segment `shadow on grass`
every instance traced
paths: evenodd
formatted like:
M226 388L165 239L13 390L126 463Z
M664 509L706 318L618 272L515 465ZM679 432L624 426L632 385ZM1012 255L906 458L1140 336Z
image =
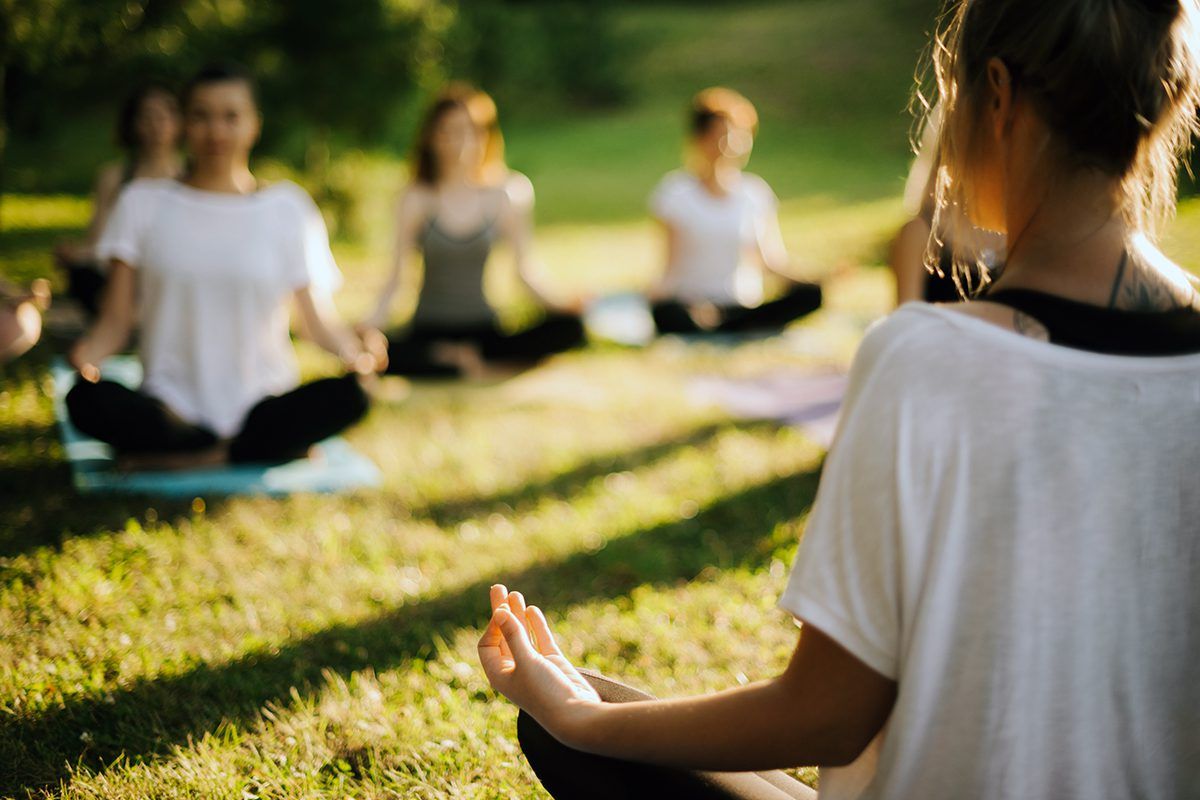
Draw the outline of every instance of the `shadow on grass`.
M143 521L149 509L153 509L158 518L173 525L192 516L190 501L132 495L81 495L73 486L70 466L52 455L47 445L58 440L57 428L50 425L9 425L0 428L0 533L0 559L5 559L42 547L57 547L69 538L92 535L122 529L131 518ZM0 568L0 581L4 581L5 571Z
M61 440L57 424L0 421L0 559L7 559L41 547L56 547L71 538L101 534L123 528L131 518L143 522L151 510L158 520L174 525L192 516L190 500L131 494L82 494L74 488L70 466L53 449ZM65 350L64 344L44 341L19 360L0 367L0 387L29 383L40 384L47 381L51 362ZM218 510L223 497L206 497L207 507L212 511ZM0 583L5 579L5 571L0 564Z
M69 539L100 534L123 529L131 518L143 524L150 509L164 522L173 525L192 517L191 502L135 495L81 495L73 486L68 465L58 461L39 461L17 466L0 466L0 486L4 486L4 497L0 501L0 559L6 559L43 547L59 547ZM208 500L208 510L216 511L218 499ZM0 568L0 581L4 580L4 570Z
M595 480L611 474L644 468L666 459L683 449L702 447L712 442L722 434L734 430L750 432L776 430L779 426L772 422L744 422L732 420L700 427L676 438L666 439L636 448L604 455L589 460L571 469L540 480L526 482L517 487L485 497L474 495L467 498L446 500L404 510L416 518L425 518L442 528L453 527L463 522L497 513L510 515L546 499L564 499L579 493Z
M671 585L696 578L703 570L764 566L784 543L772 535L780 524L797 518L809 508L816 491L818 471L784 476L720 500L691 520L667 523L614 539L596 553L581 552L516 572L490 574L469 585L397 608L360 624L336 626L300 640L221 665L202 665L176 676L138 681L106 698L77 699L37 716L6 716L0 724L0 793L53 787L70 776L68 765L78 764L101 770L121 755L133 763L168 753L170 748L227 724L253 725L259 709L269 702L288 706L294 686L305 696L319 692L326 669L344 676L369 666L381 671L410 660L435 655L438 638L449 638L458 629L479 627L488 616L488 588L496 579L520 588L550 608L624 595L640 585Z

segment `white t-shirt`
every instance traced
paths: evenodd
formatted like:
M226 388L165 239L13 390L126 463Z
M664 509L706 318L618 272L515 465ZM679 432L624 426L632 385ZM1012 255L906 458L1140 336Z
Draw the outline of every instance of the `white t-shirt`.
M762 301L763 288L761 271L743 257L759 246L772 219L777 213L778 199L765 181L756 175L744 173L736 188L725 197L717 197L707 190L697 177L685 171L674 171L664 177L651 195L649 205L653 216L674 228L678 236L672 283L668 288L683 302L710 302L720 305L756 305Z
M781 607L826 633L873 670L898 682L899 695L885 730L855 765L821 772L821 797L931 799L1200 798L1200 356L1137 358L1088 353L1036 341L946 308L910 303L870 331L855 362L842 419Z
M143 391L162 400L185 421L206 426L224 438L239 431L246 413L262 399L295 388L299 379L289 332L289 299L295 290L308 286L330 292L341 282L323 221L312 199L294 183L283 181L246 196L198 190L173 179L146 179L132 182L122 193L95 250L102 260L118 259L138 270L139 353L144 370Z

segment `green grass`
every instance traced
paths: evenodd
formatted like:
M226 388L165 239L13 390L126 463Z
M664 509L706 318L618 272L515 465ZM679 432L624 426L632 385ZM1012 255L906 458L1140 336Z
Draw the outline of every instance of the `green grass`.
M882 241L898 222L907 123L901 115L921 28L862 0L808 0L695 8L638 4L623 11L623 24L640 41L642 88L633 106L622 111L562 120L516 119L508 128L513 162L533 176L540 192L539 252L563 287L599 292L647 283L656 269L657 242L641 211L646 191L679 158L679 108L693 90L719 81L743 88L763 106L763 134L753 165L784 197L784 234L807 275L827 280L829 306L788 338L728 350L659 344L643 352L595 349L565 356L514 380L492 385L409 385L389 378L370 417L348 437L382 467L384 488L347 496L166 502L147 498L80 497L72 491L50 410L46 363L66 342L51 337L26 358L0 370L0 795L84 798L479 798L543 796L513 741L514 708L493 699L475 663L474 647L493 580L506 580L545 607L576 660L670 697L769 676L784 664L795 638L793 623L774 607L815 491L822 450L795 430L737 422L685 399L686 379L698 373L748 374L777 365L848 362L866 321L887 309L892 287L878 264ZM388 209L402 171L392 158L361 154L338 162L339 181L362 197L334 249L350 279L340 303L353 317L366 309L387 251ZM77 196L6 197L0 248L4 274L23 281L49 272L48 247L84 224L88 204ZM1193 268L1200 266L1200 204L1189 204L1172 230L1169 249ZM306 373L320 374L329 362L302 344ZM500 271L493 288L503 302L515 303L512 281Z

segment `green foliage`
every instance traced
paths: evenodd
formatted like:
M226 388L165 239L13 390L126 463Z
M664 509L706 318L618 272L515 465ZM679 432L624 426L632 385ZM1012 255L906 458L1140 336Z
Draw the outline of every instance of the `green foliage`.
M513 2L509 0L476 0L460 3L456 22L447 39L448 72L477 82L496 96L501 105L532 111L546 102L559 111L562 105L581 107L610 106L626 98L632 77L624 66L630 49L616 31L613 4L568 0L564 2Z
M223 59L247 64L261 79L266 123L259 153L307 170L311 182L325 187L330 157L355 147L384 146L404 150L423 101L448 77L470 78L495 91L505 106L533 109L555 104L598 105L615 103L624 93L623 51L606 6L576 3L428 0L363 0L331 6L322 0L97 0L52 0L53 8L28 0L1 0L12 24L0 28L5 100L15 142L14 186L21 190L80 190L88 183L92 169L41 164L63 149L79 150L72 128L85 128L97 143L83 148L93 163L107 135L96 137L96 128L105 129L119 99L148 75L178 82L204 63Z
M383 489L339 497L209 498L203 503L76 495L54 430L46 364L67 342L52 336L25 358L0 369L0 796L140 800L144 798L544 798L513 740L514 708L493 698L473 655L492 580L507 580L546 608L570 657L667 697L716 690L782 670L796 637L793 623L773 608L813 496L822 452L797 431L737 422L688 402L683 389L690 374L752 374L798 363L846 364L867 321L889 307L891 287L884 271L868 267L900 219L898 196L906 160L902 109L924 22L872 14L872 0L784 0L770 3L629 4L616 15L617 31L640 44L631 68L641 79L625 109L537 120L518 115L506 129L514 164L532 175L540 193L537 250L561 287L600 292L646 283L659 267L660 243L642 209L646 190L679 157L682 107L690 91L721 81L745 90L764 111L763 134L751 163L781 194L784 238L809 277L825 280L828 308L784 339L726 350L669 343L636 353L595 349L569 355L511 381L494 385L417 385L384 380L373 413L348 437L382 467ZM348 279L337 303L351 320L369 310L390 245L392 200L402 170L392 157L363 154L333 158L327 180L340 193L362 198L334 251ZM50 246L85 225L89 203L77 196L19 196L8 202L0 248L0 270L22 282L51 273ZM1166 251L1200 268L1200 202L1184 206ZM72 146L25 163L42 172L55 169L105 132L71 127ZM302 344L304 372L314 378L329 364ZM258 164L264 176L286 174L286 164Z
M396 379L385 380L372 415L349 435L384 471L383 489L343 497L209 498L203 503L75 495L53 429L45 366L59 342L50 342L0 373L0 563L0 795L83 797L297 797L543 797L512 739L513 708L492 698L473 653L490 581L508 579L547 607L573 657L667 695L709 690L781 669L796 636L792 624L772 607L814 491L821 450L795 431L733 421L684 400L682 383L690 373L725 369L728 353L663 346L644 353L593 351L567 356L512 382L490 385L422 385L406 395ZM29 240L84 222L84 205L20 197L12 220ZM739 369L791 362L796 354L780 343L740 349ZM341 246L336 252L353 286L370 274ZM304 353L310 377L323 366ZM592 231L591 247L604 244L605 231Z

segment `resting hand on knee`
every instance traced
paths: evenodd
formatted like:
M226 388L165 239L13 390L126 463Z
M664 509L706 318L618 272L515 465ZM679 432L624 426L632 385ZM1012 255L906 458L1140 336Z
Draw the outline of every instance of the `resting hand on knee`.
M491 588L492 617L478 645L479 658L492 687L533 716L546 729L562 741L568 739L570 730L601 702L598 694L561 652L540 609L526 606L520 592L509 592L502 584Z

